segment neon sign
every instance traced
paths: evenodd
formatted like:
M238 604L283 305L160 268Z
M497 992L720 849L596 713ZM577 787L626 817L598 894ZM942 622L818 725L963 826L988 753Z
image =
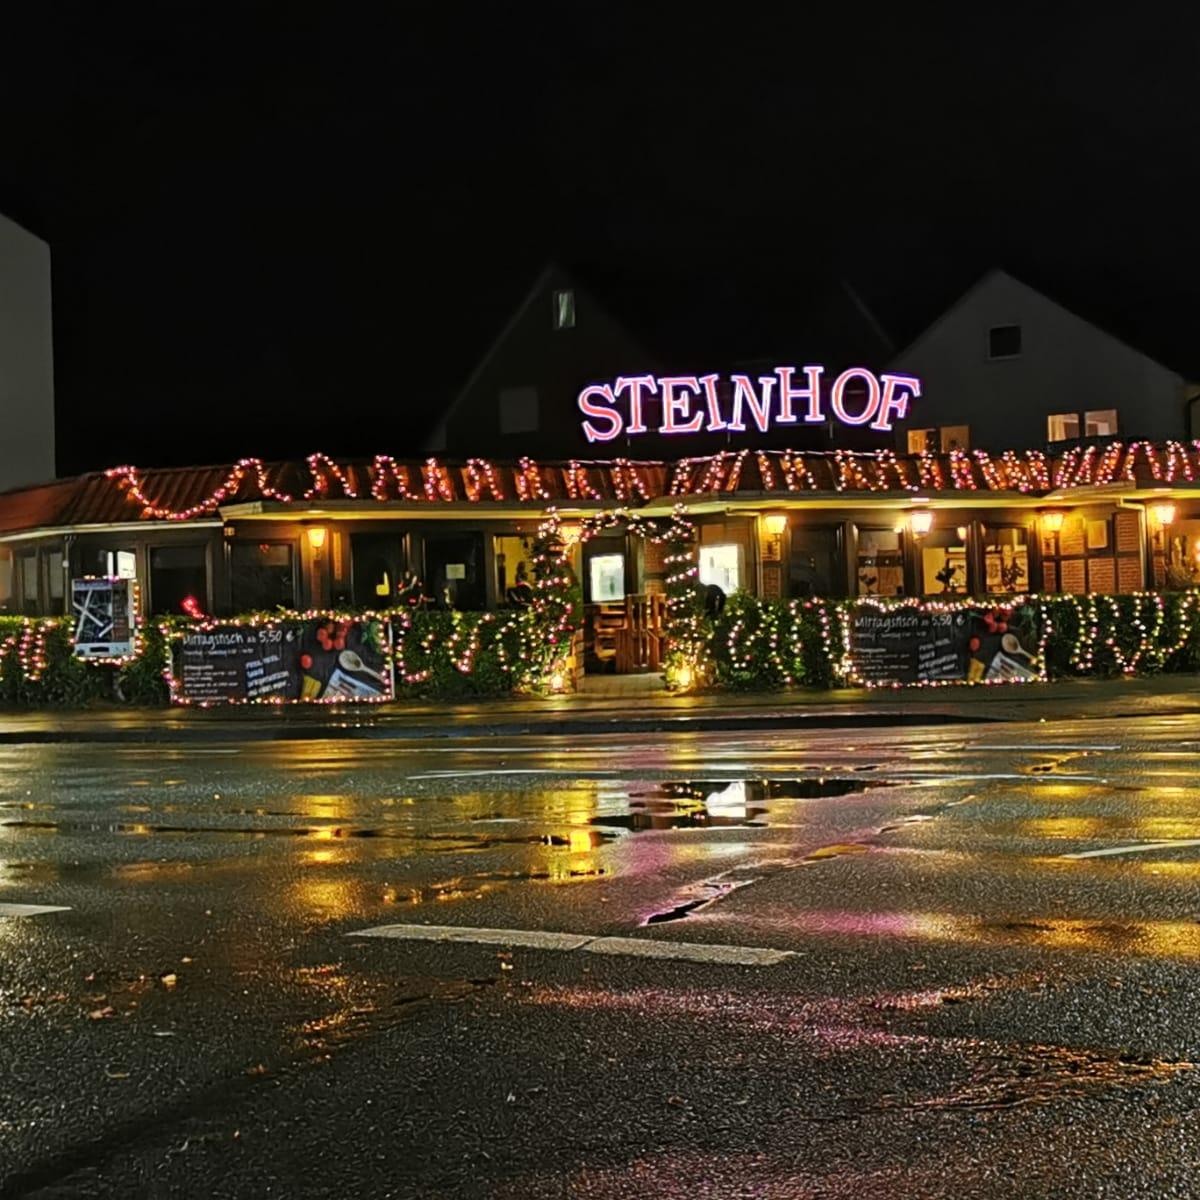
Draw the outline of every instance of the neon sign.
M667 434L710 432L741 433L752 427L765 434L773 425L822 424L831 418L847 426L868 426L875 431L890 432L894 421L906 418L910 400L920 396L920 381L915 377L885 373L878 375L863 367L849 367L835 377L824 396L821 385L824 367L809 365L799 368L781 366L755 380L744 374L732 374L723 388L721 375L620 376L611 383L592 384L579 393L577 404L584 417L582 430L590 443L611 441L618 437L644 434L650 431L651 405L657 409L657 432Z

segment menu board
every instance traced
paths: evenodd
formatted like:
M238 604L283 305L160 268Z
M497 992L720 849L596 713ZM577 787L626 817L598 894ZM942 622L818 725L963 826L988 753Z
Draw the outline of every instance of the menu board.
M950 610L914 605L884 607L859 603L849 612L851 672L856 681L870 685L900 685L944 681L973 682L992 680L1041 678L1036 659L1039 641L1039 622L1037 606L1026 604L990 607L983 605Z
M130 657L134 654L136 617L134 609L134 583L128 579L111 577L95 578L86 577L72 580L72 610L75 622L73 641L75 656L85 659L113 659Z
M387 667L387 627L383 621L327 618L307 621L283 620L255 626L214 623L184 632L172 646L173 697L179 702L206 704L252 702L335 701L377 701L391 696L390 676Z

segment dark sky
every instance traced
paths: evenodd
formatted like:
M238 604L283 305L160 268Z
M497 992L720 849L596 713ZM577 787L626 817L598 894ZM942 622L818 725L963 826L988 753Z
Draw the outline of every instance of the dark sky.
M886 15L847 5L844 25L818 24L805 4L790 21L743 5L633 17L609 4L541 6L399 6L391 20L368 20L353 6L320 20L293 14L165 6L158 24L54 6L8 28L0 54L0 209L52 243L61 469L230 459L241 454L414 452L440 404L467 374L543 264L551 257L576 270L617 310L635 314L646 342L686 321L707 341L759 310L769 331L828 278L848 278L902 343L991 265L1001 265L1186 374L1199 375L1198 26L1085 9L990 8L919 26L903 5Z

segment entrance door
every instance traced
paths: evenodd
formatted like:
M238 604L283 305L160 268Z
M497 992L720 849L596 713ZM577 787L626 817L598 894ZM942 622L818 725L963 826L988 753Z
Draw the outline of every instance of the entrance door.
M406 564L403 539L399 534L351 533L351 541L353 602L359 608L383 608L394 602L397 586Z

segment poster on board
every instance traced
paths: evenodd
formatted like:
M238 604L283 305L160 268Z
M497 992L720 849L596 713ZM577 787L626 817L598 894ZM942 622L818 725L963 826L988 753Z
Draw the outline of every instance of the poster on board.
M136 620L134 583L131 579L110 577L72 579L71 589L74 624L74 654L81 659L117 659L131 657L135 651Z
M253 626L215 622L184 632L172 645L172 696L177 702L209 705L222 703L343 702L388 700L392 693L385 622L370 619L320 618L311 620L280 620Z
M1043 677L1037 655L1040 642L1040 616L1036 604L1020 601L1010 605L983 605L943 606L916 604L889 606L859 603L851 606L847 615L852 680L871 686L896 686L954 682L965 683L1032 680Z

